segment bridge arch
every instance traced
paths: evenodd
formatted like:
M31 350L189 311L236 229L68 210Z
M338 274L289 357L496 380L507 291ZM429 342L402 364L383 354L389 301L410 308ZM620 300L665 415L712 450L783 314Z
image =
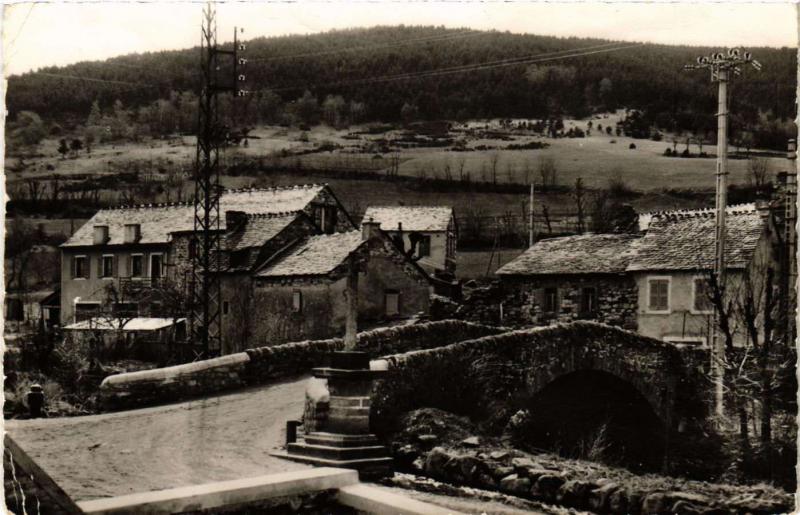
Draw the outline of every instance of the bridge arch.
M680 350L674 345L604 324L580 322L513 331L430 349L385 357L388 372L376 389L373 399L373 426L376 431L388 433L402 414L417 408L432 407L467 416L500 429L526 399L532 399L549 387L577 374L598 374L604 377L612 377L631 387L647 404L663 426L667 443L681 420L687 417L698 418L698 406L703 406L702 392L691 390L700 383L687 378L694 373L684 362Z

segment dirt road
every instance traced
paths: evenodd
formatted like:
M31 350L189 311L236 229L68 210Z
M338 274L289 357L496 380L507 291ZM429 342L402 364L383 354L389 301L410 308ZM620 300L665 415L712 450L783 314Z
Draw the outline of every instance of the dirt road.
M302 413L307 376L236 393L164 406L109 414L73 418L7 421L6 430L29 455L75 500L83 500L296 470L306 466L269 456L269 452L283 443L286 419L298 419Z

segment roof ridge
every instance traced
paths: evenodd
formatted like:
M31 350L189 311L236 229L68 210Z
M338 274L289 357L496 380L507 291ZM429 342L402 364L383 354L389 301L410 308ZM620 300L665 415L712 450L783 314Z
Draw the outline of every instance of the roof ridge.
M305 189L309 189L317 187L326 187L328 183L307 183L309 184L286 185L281 186L263 187L232 188L225 189L223 193L242 193L255 192L278 191L292 190Z
M693 218L706 218L715 216L716 212L716 207L707 207L705 208L657 211L655 212L648 212L640 214L639 216L649 216L653 218L672 220L677 220ZM757 211L754 203L740 203L726 206L726 214L749 214Z
M367 210L374 208L380 209L381 208L387 208L391 209L402 208L434 208L449 209L453 209L453 207L449 205L388 205L371 205L367 207Z
M193 201L182 201L180 202L147 203L137 204L122 204L110 206L99 210L99 211L108 210L119 210L132 209L153 208L178 207L185 207L193 205Z
M273 212L251 213L245 212L246 218L248 219L273 218L277 218L295 215L302 212L302 210L291 210L289 211Z

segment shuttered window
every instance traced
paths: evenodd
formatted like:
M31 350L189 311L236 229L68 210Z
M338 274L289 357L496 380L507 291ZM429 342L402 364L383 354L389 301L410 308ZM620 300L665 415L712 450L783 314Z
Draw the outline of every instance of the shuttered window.
M670 309L669 302L669 294L670 282L669 278L650 278L648 281L648 310L652 312L663 312L668 313Z

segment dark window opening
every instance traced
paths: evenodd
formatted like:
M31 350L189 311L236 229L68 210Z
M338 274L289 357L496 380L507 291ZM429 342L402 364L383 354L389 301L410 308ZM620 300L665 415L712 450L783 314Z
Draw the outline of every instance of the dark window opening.
M597 308L597 290L593 287L586 287L582 289L581 296L580 310L581 314L587 316L596 314Z
M303 301L302 292L298 290L294 290L292 298L292 309L294 313L302 313L303 307Z
M143 276L143 255L132 255L130 259L130 276L135 278Z
M235 251L231 253L230 258L230 266L236 268L242 267L248 264L250 252L248 248L243 250Z
M418 246L418 257L427 257L431 255L431 236L422 236L419 241Z
M102 256L101 265L101 278L110 278L114 276L114 256Z
M89 269L87 265L87 258L84 256L77 256L73 258L73 278L89 278Z
M544 293L544 304L543 308L545 312L551 313L555 313L558 309L558 295L557 288L545 288Z
M399 304L400 300L400 294L398 291L388 290L385 293L385 312L386 316L391 317L400 315L400 308Z
M151 254L150 259L150 277L153 279L158 279L162 277L162 263L163 258L162 254Z
M223 315L228 315L229 311L229 301L223 301L223 305L222 307Z

